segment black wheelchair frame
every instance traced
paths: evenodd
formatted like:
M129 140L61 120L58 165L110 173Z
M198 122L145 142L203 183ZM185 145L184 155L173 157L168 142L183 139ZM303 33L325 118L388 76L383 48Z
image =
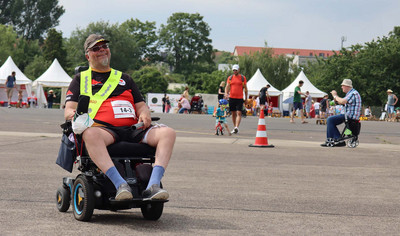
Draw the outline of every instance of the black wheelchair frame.
M151 147L146 144L123 142L118 142L107 147L109 153L117 169L121 175L127 182L132 189L133 199L124 201L116 201L114 198L116 191L115 187L105 174L101 172L88 155L79 135L75 135L76 150L80 151L76 158L77 169L81 172L76 178L64 177L62 185L57 190L56 196L57 204L57 209L61 212L66 212L72 204L74 218L80 221L89 221L93 214L94 209L109 210L113 211L134 208L140 208L144 218L148 220L158 220L162 215L164 204L167 200L152 200L148 198L143 198L142 193L147 186L152 170L152 165L155 161L155 148ZM64 132L71 132L72 131L64 130Z
M328 138L327 142L327 146L329 147L333 147L339 143L345 141L347 141L347 146L351 148L356 148L359 144L358 136L359 134L361 129L361 125L360 120L358 120L348 119L346 113L345 116L345 125L341 133L341 135L339 139L335 140L332 138Z

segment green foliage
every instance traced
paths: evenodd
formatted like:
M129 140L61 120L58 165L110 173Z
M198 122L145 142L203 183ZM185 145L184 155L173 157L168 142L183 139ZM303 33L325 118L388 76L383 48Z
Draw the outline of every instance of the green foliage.
M50 29L44 42L43 49L43 54L44 58L48 61L52 61L57 58L61 66L65 66L66 64L66 51L63 45L63 42L62 33L58 32L54 29Z
M17 35L16 33L11 26L0 25L0 64L3 64L8 57L9 56L14 55L12 54L16 51Z
M187 78L186 82L188 85L190 89L190 93L192 94L199 93L205 93L214 94L218 93L218 89L220 82L226 80L227 76L226 72L216 70L211 73L204 73L206 72L193 74Z
M280 90L286 88L293 80L295 75L289 71L293 70L290 66L290 61L293 60L282 55L278 56L273 56L271 49L267 48L260 52L256 52L249 55L245 54L245 55L239 57L240 73L246 76L248 80L253 76L257 69L260 69L261 72L268 81L270 83L275 87Z
M134 80L142 94L143 95L147 94L148 93L163 93L167 92L168 82L158 70L157 68L149 66L144 66L139 70L134 72L132 75L133 80Z
M168 18L167 25L161 25L159 40L160 44L166 48L168 53L167 60L174 68L174 72L186 75L199 72L207 72L211 71L213 65L212 56L212 50L211 39L209 39L210 31L211 29L207 23L203 21L203 17L199 14L179 13L175 13L170 17Z
M40 76L48 69L52 62L52 61L47 60L43 57L45 56L36 55L30 63L25 67L24 74L29 78L32 80L35 80Z
M215 60L215 64L233 64L237 63L236 57L232 55L232 53L224 51L214 51L215 57L214 62Z
M13 25L19 35L25 38L30 40L41 39L47 30L58 25L59 23L59 18L63 15L65 11L63 7L58 5L58 0L16 0L12 1L1 1L0 6L2 6L2 12L0 19L0 23L4 24ZM3 13L4 8L4 15Z
M341 90L340 85L344 78L352 79L354 88L360 92L364 105L381 106L386 103L387 97L386 90L390 88L397 94L400 92L400 61L400 39L396 33L399 28L395 27L394 33L390 33L388 37L384 37L373 40L362 45L353 45L349 50L343 49L339 53L325 60L319 60L316 64L308 66L305 70L307 75L316 86L323 90L328 92L334 89L338 91L341 96L344 96Z

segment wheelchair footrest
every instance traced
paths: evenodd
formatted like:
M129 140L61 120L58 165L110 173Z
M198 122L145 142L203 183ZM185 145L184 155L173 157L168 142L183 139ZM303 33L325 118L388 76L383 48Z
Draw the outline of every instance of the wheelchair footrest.
M145 204L150 203L160 203L167 202L170 200L160 200L156 199L152 200L149 198L134 198L130 200L120 200L118 201L114 199L116 198L109 198L110 204L113 205L123 205L133 203L141 203Z

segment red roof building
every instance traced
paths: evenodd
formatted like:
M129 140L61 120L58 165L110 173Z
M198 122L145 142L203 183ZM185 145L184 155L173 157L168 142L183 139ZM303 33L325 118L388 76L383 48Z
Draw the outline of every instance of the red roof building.
M273 55L294 55L310 57L316 57L314 56L323 57L328 57L333 55L334 51L333 50L327 50L307 49L303 49L283 48L269 48L273 51ZM255 52L260 52L264 49L267 49L264 47L256 47L240 46L236 46L234 50L234 56L241 56L245 54L249 55ZM339 51L335 51L337 53L339 53Z

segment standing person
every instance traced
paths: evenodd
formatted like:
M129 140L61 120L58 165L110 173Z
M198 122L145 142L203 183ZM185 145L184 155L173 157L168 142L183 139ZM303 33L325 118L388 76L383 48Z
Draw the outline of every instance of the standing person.
M394 121L395 113L394 107L398 101L398 99L396 95L395 95L391 89L388 89L387 92L388 96L387 103L387 107L388 121Z
M18 92L18 99L17 106L15 107L20 108L24 107L23 106L22 104L23 102L23 92L24 91L20 90Z
M367 106L365 109L364 113L366 114L363 114L367 117L371 117L371 113L370 106Z
M229 108L232 115L232 119L234 128L231 133L237 134L239 131L239 127L241 120L242 113L243 107L243 103L246 102L248 96L247 81L245 76L239 74L239 65L235 64L232 68L234 74L228 77L227 79L225 91L225 97L228 98L229 93ZM243 89L246 97L243 98Z
M56 99L56 95L55 95L53 90L49 90L48 93L47 100L48 104L48 108L50 108L51 110L54 100L55 97Z
M302 124L307 123L309 123L304 120L303 108L302 99L301 100L301 95L305 95L305 96L307 95L301 92L301 87L303 86L304 82L301 80L300 79L298 86L296 86L294 92L293 105L293 109L290 122L293 123L294 123L294 115L299 108L301 116Z
M264 115L266 115L265 112L265 103L269 104L269 100L270 98L268 92L268 88L269 90L270 86L268 83L266 86L261 88L259 92L260 106L260 111L264 112Z
M346 106L345 110L348 120L358 120L361 114L362 102L361 97L357 90L353 89L352 82L350 79L344 79L341 85L342 91L347 94L344 98L340 98L335 90L332 90L331 93L335 101L338 103ZM340 133L336 125L342 124L345 120L345 114L337 114L339 115L330 116L327 120L327 140L333 138L336 142L340 137ZM345 141L341 141L335 146L346 146ZM327 148L328 141L320 145Z
M171 106L169 98L169 96L166 96L165 104L166 102L165 109L166 109L165 113L169 113Z
M189 98L189 94L188 90L189 92L189 88L190 87L186 86L184 91L182 95L182 96L188 100L189 101L190 100Z
M327 116L327 112L329 108L329 101L327 93L320 102L320 115L321 119L325 119Z
M119 173L109 155L106 147L117 141L124 141L136 143L145 143L156 148L155 161L148 185L143 194L143 198L158 199L168 199L169 193L160 187L160 181L169 162L175 141L176 135L174 130L164 125L151 125L151 113L134 81L129 75L110 68L111 52L107 40L100 35L90 34L84 44L85 56L89 63L89 69L76 74L68 89L64 115L66 120L72 120L72 125L75 133L81 133L87 150L92 160L97 166L111 181L117 190L115 197L116 201L133 199L131 188ZM76 111L80 94L90 96L89 111L83 118L88 117L95 122L88 128L87 119L73 119ZM133 131L130 127L139 122L143 122L144 128L137 132Z
M11 100L13 93L13 91L16 86L16 73L14 70L7 78L5 83L7 96L8 100L8 108L11 108Z
M168 95L164 94L164 97L162 99L162 112L165 113L166 107L166 96Z
M314 103L315 115L316 119L317 118L321 117L319 116L320 114L320 104L318 101Z
M222 81L219 86L218 93L218 102L222 99L224 99L225 89L225 81Z
M309 92L310 91L306 91L305 106L307 117L309 119L311 119L311 113L312 101L312 97Z

